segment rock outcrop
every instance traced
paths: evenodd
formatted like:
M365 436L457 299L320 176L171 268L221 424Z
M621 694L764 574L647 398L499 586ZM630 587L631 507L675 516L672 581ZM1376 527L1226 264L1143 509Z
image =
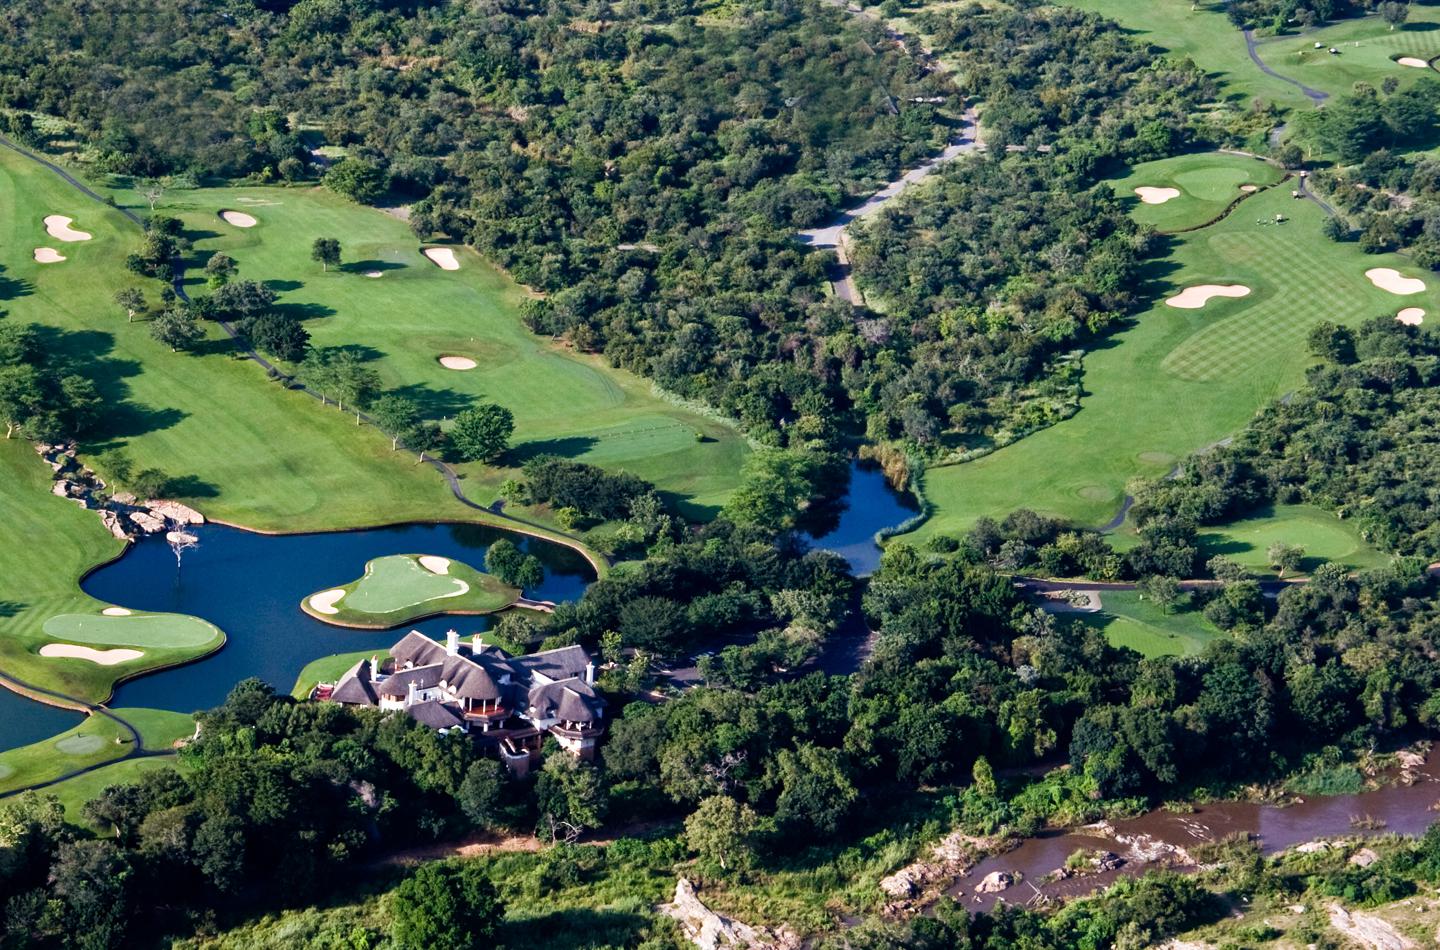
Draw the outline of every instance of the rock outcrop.
M205 524L205 518L197 511L176 501L166 500L151 500L146 503L149 511L154 515L182 525L201 525Z
M800 942L794 934L783 930L777 934L761 928L755 928L717 913L700 901L691 882L682 877L677 882L673 903L661 906L661 911L679 922L687 938L702 950L719 950L732 947L747 950L798 950Z
M1397 931L1393 925L1379 917L1358 912L1352 913L1337 904L1330 904L1327 908L1330 926L1348 939L1366 950L1411 950L1417 946L1414 941Z
M1008 872L1002 871L994 871L987 875L975 887L975 894L990 894L1002 892L1010 887L1014 882L1014 876Z
M147 534L153 534L162 532L166 530L166 524L164 519L155 516L144 510L137 510L129 513L128 517L132 523L143 532Z
M880 890L893 901L884 908L887 914L895 916L913 909L913 901L932 891L938 891L972 867L982 853L998 848L998 841L966 835L959 831L953 831L934 845L926 858L913 862L881 880L879 884Z

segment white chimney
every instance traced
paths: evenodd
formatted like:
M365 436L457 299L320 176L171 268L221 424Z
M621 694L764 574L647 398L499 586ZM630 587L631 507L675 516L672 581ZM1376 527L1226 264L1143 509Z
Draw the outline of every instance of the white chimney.
M417 702L417 688L415 680L411 679L408 683L408 690L405 702L405 707L408 708Z
M479 633L475 633L472 638L472 654L477 656L484 651L483 635Z
M458 631L452 630L447 631L446 651L449 656L458 656L459 644L459 638Z
M594 673L595 667L593 661L588 663L587 664L585 670L585 683L593 685L594 681Z

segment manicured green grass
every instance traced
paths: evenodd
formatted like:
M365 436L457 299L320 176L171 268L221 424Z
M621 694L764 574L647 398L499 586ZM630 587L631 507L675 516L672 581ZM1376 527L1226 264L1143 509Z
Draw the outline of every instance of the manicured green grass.
M1076 416L971 463L928 470L922 484L934 515L917 530L919 537L962 532L981 516L1000 517L1023 505L1086 525L1101 526L1115 514L1131 479L1161 477L1183 456L1214 443L1240 429L1259 407L1298 387L1311 360L1304 341L1309 328L1322 319L1353 325L1375 315L1392 315L1405 306L1440 309L1440 281L1429 279L1426 291L1403 298L1375 288L1363 274L1372 267L1392 267L1411 277L1422 273L1409 261L1394 255L1365 255L1352 243L1336 244L1321 235L1323 212L1311 202L1292 200L1285 189L1272 189L1244 202L1237 211L1215 226L1176 237L1172 252L1152 267L1157 302L1129 326L1086 356L1083 406ZM1245 284L1253 292L1241 299L1212 299L1202 310L1178 310L1162 302L1181 288L1204 283ZM1284 224L1257 224L1278 213L1291 218Z
M173 755L131 759L110 764L91 772L65 780L43 790L42 794L53 795L58 798L65 811L67 820L83 827L90 826L84 815L84 805L97 797L108 787L137 782L144 774L161 769L175 769L181 766L181 760ZM96 827L95 831L105 831Z
M215 626L195 617L177 614L134 614L127 616L108 616L98 613L86 614L69 613L53 616L44 622L42 629L51 638L83 644L97 644L143 648L193 648L218 646L223 636Z
M133 707L123 707L111 710L118 716L136 728L141 736L142 748L147 751L163 751L172 749L178 740L191 738L195 731L194 715L163 710Z
M481 614L494 612L514 604L521 592L496 578L460 562L444 558L431 559L421 555L392 555L368 561L363 577L344 586L316 593L302 601L302 610L321 621L342 626L389 628L441 613ZM345 591L338 600L324 596L334 590Z
M1116 193L1131 201L1133 218L1163 231L1170 232L1201 226L1214 219L1245 194L1241 189L1242 185L1265 187L1280 182L1284 172L1265 162L1244 156L1207 152L1182 156L1141 164L1110 182ZM1160 204L1145 204L1135 194L1135 188L1145 187L1176 188L1181 194Z
M1395 61L1402 56L1428 61L1440 55L1440 8L1412 2L1408 22L1392 31L1387 23L1378 16L1342 20L1314 32L1266 39L1258 48L1261 58L1274 69L1314 88L1336 95L1348 93L1356 82L1366 82L1377 88L1386 78L1393 77L1404 87L1425 76L1440 79L1434 70L1400 65ZM1332 47L1340 51L1336 56L1327 51ZM1321 49L1314 48L1316 42L1323 44Z
M1366 543L1353 524L1319 508L1303 505L1283 505L1267 508L1248 517L1217 528L1202 530L1198 538L1203 557L1223 555L1243 565L1265 571L1270 569L1267 552L1271 544L1280 543L1302 546L1306 554L1302 570L1307 572L1328 561L1359 569L1377 567L1389 563L1389 558Z
M1136 2L1132 0L1060 0L1064 5L1095 12L1114 20L1133 31L1135 39L1162 49L1178 57L1188 57L1220 82L1224 94L1246 101L1258 97L1282 106L1309 107L1309 102L1297 87L1263 73L1249 58L1242 32L1227 19L1224 0L1171 0L1167 2Z
M1183 608L1167 613L1136 591L1106 591L1101 594L1102 608L1099 613L1077 615L1081 621L1102 631L1113 646L1130 648L1147 657L1170 655L1192 655L1201 652L1207 643L1224 634L1197 611Z
M609 368L598 358L570 352L528 332L518 313L526 292L468 248L453 247L461 269L445 272L421 254L421 243L402 221L320 189L240 187L170 192L157 210L182 217L196 241L190 292L204 293L199 266L213 251L223 251L239 261L241 277L267 281L281 292L283 306L305 319L316 346L354 346L378 373L384 386L413 397L431 418L444 419L477 401L498 402L513 411L517 425L512 452L504 462L512 466L547 452L633 473L655 482L686 514L713 515L736 485L747 444L732 428L656 398L646 380ZM511 469L477 465L463 466L468 492L477 500L488 504ZM341 240L345 264L327 272L309 258L312 241L323 236ZM241 209L258 219L257 227L242 230L221 222L216 215L221 208ZM440 366L440 356L466 356L479 364L474 370L456 371ZM120 192L121 201L139 203L132 193Z

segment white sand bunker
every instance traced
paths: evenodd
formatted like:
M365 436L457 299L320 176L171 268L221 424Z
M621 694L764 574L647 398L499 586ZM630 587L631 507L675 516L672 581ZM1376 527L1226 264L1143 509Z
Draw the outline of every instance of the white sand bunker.
M227 223L233 226L241 228L250 228L255 226L259 223L256 218L246 213L232 210L221 210L218 215Z
M424 555L417 558L419 564L424 568L434 574L441 575L448 575L451 563L449 559L443 557L428 555Z
M105 608L102 612L102 615L116 617L132 615L132 610L121 607L114 606Z
M1411 307L1403 309L1396 314L1396 320L1403 324L1411 326L1418 326L1422 324L1425 313L1424 309Z
M1162 187L1142 186L1134 189L1135 193L1143 203L1154 205L1162 204L1180 196L1181 192L1177 189L1172 187Z
M384 276L382 271L371 270L364 273L365 277L374 279L383 277Z
M34 261L44 264L62 262L66 260L67 258L54 249L47 247L34 248Z
M143 651L125 648L97 649L85 646L57 643L50 643L41 647L39 655L49 658L69 658L85 660L103 666L111 666L143 657Z
M90 233L74 229L70 226L73 222L72 218L60 215L51 215L44 218L43 222L49 235L61 241L68 242L79 242L88 241L93 238Z
M1403 276L1393 268L1373 268L1366 271L1365 275L1376 287L1398 295L1407 295L1421 292L1425 290L1426 286L1423 280Z
M478 364L475 360L467 357L457 356L449 355L451 356L441 356L438 361L443 367L453 370L472 370L476 368Z
M449 248L427 248L421 253L443 270L452 271L459 270L460 266L453 249Z
M339 612L335 604L344 597L345 593L344 589L333 589L313 595L308 602L312 609L323 614L333 615Z
M1251 184L1245 184L1240 186L1240 191L1247 193L1253 193L1258 190L1258 186Z
M1244 285L1221 285L1207 284L1187 288L1177 295L1165 300L1168 306L1183 309L1199 309L1204 307L1212 297L1241 298L1251 294L1251 289Z
M1400 65L1415 68L1429 68L1428 62L1419 58L1406 56L1402 56L1395 61Z

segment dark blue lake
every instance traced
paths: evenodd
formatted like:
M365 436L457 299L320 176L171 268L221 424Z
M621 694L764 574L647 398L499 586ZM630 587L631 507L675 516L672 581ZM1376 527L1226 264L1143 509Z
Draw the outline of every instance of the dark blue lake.
M919 506L910 495L896 492L889 484L878 466L857 460L851 464L848 492L840 502L838 517L832 516L819 530L810 535L812 546L833 551L846 559L855 575L868 575L878 569L881 550L875 542L875 535L881 529L901 524L919 512Z
M486 549L503 536L544 561L547 576L540 588L525 591L529 596L556 601L577 599L595 574L583 557L558 545L474 525L408 525L351 532L269 536L212 524L195 529L200 544L184 553L180 570L167 543L153 538L137 542L119 561L93 572L81 586L97 599L135 609L193 614L218 625L229 638L221 651L203 661L135 679L118 687L111 705L148 707L188 712L217 705L238 681L256 675L286 693L305 664L323 655L364 649L387 650L406 629L418 629L440 640L451 627L465 635L488 628L489 617L441 617L389 631L359 631L325 625L302 612L298 604L308 595L356 579L371 558L400 553L432 554L452 558L483 569ZM4 745L16 745L6 733Z
M50 738L79 724L85 718L81 714L30 700L6 689L0 689L0 750L31 744Z

